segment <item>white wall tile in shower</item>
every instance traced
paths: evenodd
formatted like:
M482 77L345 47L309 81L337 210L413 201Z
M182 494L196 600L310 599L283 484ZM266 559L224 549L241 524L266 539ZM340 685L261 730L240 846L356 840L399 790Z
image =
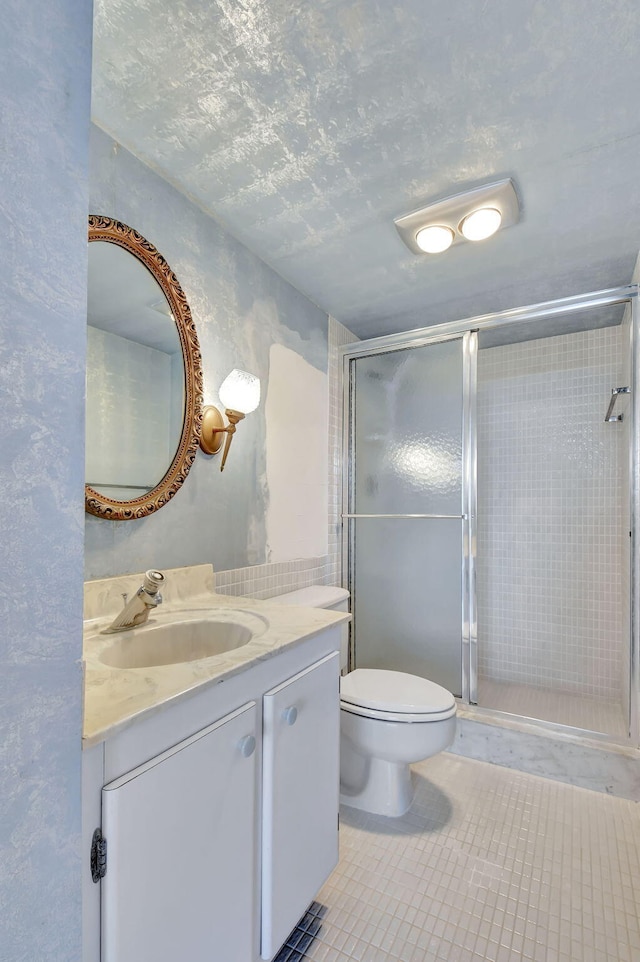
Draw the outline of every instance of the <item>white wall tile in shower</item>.
M628 548L626 431L622 425L603 423L611 388L617 386L628 344L623 326L619 326L480 350L478 366L478 585L479 677L607 697L620 697L627 625L624 608L625 552Z
M342 493L342 388L340 347L358 340L350 331L333 318L329 316L328 341L329 405L329 521L328 546L330 562L330 570L327 584L340 584L341 572L341 537L342 529L340 516Z
M623 616L629 620L629 631L623 631L623 647L621 663L621 686L623 715L625 719L629 719L631 674L631 629L630 622L631 600L631 555L629 530L629 539L623 552L622 565L622 604ZM621 425L616 425L621 436L619 445L620 473L623 480L620 493L624 504L630 504L631 490L631 481L629 469L629 448L631 419L627 416L631 409L630 397L625 397L618 406L625 418ZM621 327L621 338L622 344L620 373L616 387L631 385L632 364L631 360L632 315L631 304L626 304Z

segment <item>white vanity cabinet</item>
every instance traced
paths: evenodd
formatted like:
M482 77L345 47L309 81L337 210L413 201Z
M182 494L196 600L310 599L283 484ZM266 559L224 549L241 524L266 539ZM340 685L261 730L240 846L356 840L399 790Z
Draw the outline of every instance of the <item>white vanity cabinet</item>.
M253 951L250 921L254 915L256 888L256 745L258 734L256 704L252 702L103 788L102 795L102 830L108 841L108 870L102 883L102 962L175 962L179 959L204 962L217 958L232 962L247 962Z
M334 867L338 856L339 744L339 661L340 627L332 627L217 684L202 687L180 701L161 707L83 753L84 873L83 895L84 945L83 962L177 962L253 962L274 957ZM93 830L100 825L107 843L106 874L99 883L92 883L88 857Z
M338 861L339 750L339 655L334 653L268 692L264 698L262 854L262 884L261 953L263 959L271 959L286 939L296 921L301 917Z

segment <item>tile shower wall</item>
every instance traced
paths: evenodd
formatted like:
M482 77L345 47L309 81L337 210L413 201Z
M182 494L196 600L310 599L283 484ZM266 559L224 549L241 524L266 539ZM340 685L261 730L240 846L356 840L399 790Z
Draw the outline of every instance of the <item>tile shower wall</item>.
M342 444L342 359L338 350L345 345L360 340L334 318L329 317L328 343L329 347L329 476L329 522L328 545L330 570L328 584L341 585L342 520L341 516L343 471Z
M626 490L626 437L619 424L605 424L603 419L612 387L617 385L628 344L622 326L480 350L478 366L478 491L479 495L478 586L479 677L607 697L620 697L626 623L623 607L628 542Z
M623 626L620 683L621 687L621 701L624 718L628 720L630 711L631 661L631 626L630 622L631 602L631 552L624 549L622 561L622 598ZM619 452L619 468L622 481L620 495L623 504L631 505L631 480L629 468L629 454L631 418L626 417L623 422L616 426L620 435ZM631 304L625 306L621 329L622 358L619 377L616 386L630 386L632 374L632 317ZM628 412L630 408L630 399L624 398L617 405L618 409ZM634 281L637 282L638 268L634 273ZM628 630L623 630L628 618Z

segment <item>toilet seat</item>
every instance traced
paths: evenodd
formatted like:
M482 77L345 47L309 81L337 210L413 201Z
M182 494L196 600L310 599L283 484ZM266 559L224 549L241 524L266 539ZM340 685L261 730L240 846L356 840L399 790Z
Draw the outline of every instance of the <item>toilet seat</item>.
M424 723L428 724L450 718L456 714L456 708L455 704L451 709L445 712L424 714L406 713L397 713L372 709L368 709L345 702L340 702L340 709L354 715L390 722L411 723Z
M379 669L357 669L341 679L340 694L341 708L353 714L383 720L410 723L439 721L450 717L456 713L455 699L449 691L427 679L401 672Z

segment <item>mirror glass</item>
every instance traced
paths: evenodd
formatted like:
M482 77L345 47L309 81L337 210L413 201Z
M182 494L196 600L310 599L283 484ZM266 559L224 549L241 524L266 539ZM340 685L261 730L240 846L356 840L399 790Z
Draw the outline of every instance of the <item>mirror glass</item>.
M185 416L185 369L181 342L168 300L154 276L136 256L114 243L96 240L89 244L86 433L86 484L103 497L121 502L136 500L156 488L170 467L180 444Z

